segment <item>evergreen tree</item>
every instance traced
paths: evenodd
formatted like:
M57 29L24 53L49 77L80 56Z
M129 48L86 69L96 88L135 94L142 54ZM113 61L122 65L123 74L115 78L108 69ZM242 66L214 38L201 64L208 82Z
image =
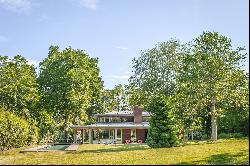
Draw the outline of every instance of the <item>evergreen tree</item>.
M164 97L157 97L151 101L149 105L146 109L147 111L152 113L150 121L150 128L148 134L147 140L146 141L148 145L149 146L153 148L170 147L176 146L178 144L177 131L175 126L174 119L171 113L169 105Z

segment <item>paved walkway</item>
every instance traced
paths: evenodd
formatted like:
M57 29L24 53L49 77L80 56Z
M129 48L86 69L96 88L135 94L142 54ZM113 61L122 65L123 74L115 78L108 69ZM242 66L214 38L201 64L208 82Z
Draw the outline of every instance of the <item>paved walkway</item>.
M77 144L72 144L67 148L66 147L65 151L76 151L78 149L79 145Z
M42 145L40 146L35 147L31 148L30 148L20 151L21 152L31 152L44 151L48 151L46 150L39 150L39 149L47 147L49 145Z

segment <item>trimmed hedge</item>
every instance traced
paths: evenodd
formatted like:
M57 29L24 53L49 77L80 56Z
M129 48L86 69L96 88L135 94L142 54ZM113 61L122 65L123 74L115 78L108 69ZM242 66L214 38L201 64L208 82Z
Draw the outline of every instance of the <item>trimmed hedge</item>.
M2 108L0 108L0 149L1 151L10 149L11 148L18 148L23 146L32 144L37 142L38 134L38 129L35 125L34 123L30 122L30 123L26 120L19 117Z

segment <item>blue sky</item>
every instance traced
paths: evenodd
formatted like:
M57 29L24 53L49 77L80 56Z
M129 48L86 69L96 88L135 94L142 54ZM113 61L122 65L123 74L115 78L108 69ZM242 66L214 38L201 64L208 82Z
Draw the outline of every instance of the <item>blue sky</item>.
M204 31L216 31L231 38L234 46L245 46L249 54L249 1L247 0L0 0L0 54L12 57L15 55L20 54L28 59L30 63L36 65L48 55L48 49L50 45L58 45L61 50L69 46L76 49L82 49L92 57L99 57L99 66L101 70L101 75L106 88L113 88L117 83L125 84L132 71L132 58L140 56L140 51L154 47L157 42L167 41L172 38L178 39L183 43L189 41L198 36ZM249 55L248 55L244 70L249 71Z

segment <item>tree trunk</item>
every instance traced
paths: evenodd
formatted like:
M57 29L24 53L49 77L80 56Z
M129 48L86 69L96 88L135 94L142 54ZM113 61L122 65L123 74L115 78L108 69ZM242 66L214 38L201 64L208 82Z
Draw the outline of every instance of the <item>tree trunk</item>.
M211 137L212 141L216 141L217 139L217 128L216 113L215 106L215 102L213 99L211 109L211 126L212 130Z
M183 143L184 145L186 140L185 139L185 135L186 131L187 130L183 129Z
M191 139L193 142L193 131L191 131Z
M181 129L179 132L179 137L178 135L179 138L182 142L183 144L185 140L184 139L184 129Z

